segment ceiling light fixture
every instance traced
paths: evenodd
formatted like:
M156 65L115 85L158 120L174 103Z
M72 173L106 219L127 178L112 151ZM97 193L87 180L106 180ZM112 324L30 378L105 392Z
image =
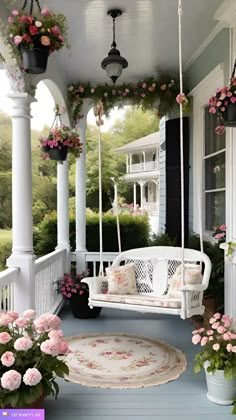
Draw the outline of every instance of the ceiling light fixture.
M120 16L122 15L122 11L119 9L112 9L107 12L108 15L112 17L113 21L113 42L112 42L110 51L108 52L108 56L102 60L101 65L102 68L106 70L107 74L111 79L114 84L118 78L121 74L123 69L128 67L128 63L126 59L120 55L120 51L116 49L115 32L115 19Z

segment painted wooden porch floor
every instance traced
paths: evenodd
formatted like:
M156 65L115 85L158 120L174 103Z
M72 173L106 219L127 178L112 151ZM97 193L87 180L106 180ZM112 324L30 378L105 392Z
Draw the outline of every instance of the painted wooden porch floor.
M99 318L91 320L80 320L74 318L66 307L59 316L63 319L62 328L66 336L75 335L88 332L116 332L135 333L157 338L177 347L185 353L189 365L179 379L160 386L126 390L91 388L63 381L59 381L60 389L58 400L47 399L44 406L46 420L73 420L77 418L81 420L146 420L150 419L177 420L223 420L232 418L231 407L217 405L209 401L206 396L206 388L205 379L203 374L194 375L192 368L192 362L194 354L198 349L191 344L191 339L193 327L190 321L183 321L178 316L141 314L132 312L107 309L103 308Z

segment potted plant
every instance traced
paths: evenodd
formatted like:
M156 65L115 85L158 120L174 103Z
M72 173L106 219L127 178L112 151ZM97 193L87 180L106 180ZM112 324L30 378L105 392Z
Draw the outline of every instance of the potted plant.
M89 290L88 285L81 280L86 277L85 273L79 274L66 273L59 281L59 289L62 293L65 298L68 299L74 317L82 319L86 319L98 317L101 311L101 307L95 307L91 308L88 306Z
M218 134L223 134L225 130L225 126L236 127L236 77L234 76L236 68L236 59L235 61L233 71L228 85L222 88L217 88L215 93L209 100L209 112L217 115L217 117L219 124L214 131Z
M68 126L63 125L51 128L47 137L42 137L39 139L41 147L43 154L43 159L47 159L48 157L52 160L64 161L67 157L67 153L69 152L77 158L79 157L82 151L82 144L80 141L79 134L72 130Z
M205 370L208 392L206 397L217 404L228 405L232 404L234 399L236 396L236 336L232 324L234 320L227 315L222 315L219 313L215 313L209 321L209 328L203 328L193 331L192 343L195 345L200 344L202 348L201 352L195 355L194 362L194 372L197 373L203 369Z
M12 10L11 14L8 18L8 26L7 30L8 34L8 39L13 47L15 53L20 52L22 56L24 70L29 73L38 74L42 73L46 71L48 56L55 51L59 50L65 46L69 47L66 37L67 27L65 15L51 13L47 8L41 9L38 1L35 0L38 10L33 16L33 0L31 3L30 12L26 14L24 8L20 11L16 9ZM27 0L24 4L27 5Z
M61 322L60 318L50 313L43 314L37 318L34 310L26 310L21 318L17 312L10 311L0 314L0 375L1 379L0 394L0 408L37 408L41 406L45 397L49 395L53 395L57 397L59 391L59 387L55 380L56 376L64 377L69 371L67 366L60 356L67 354L69 350L67 344L64 340L62 331L59 330Z

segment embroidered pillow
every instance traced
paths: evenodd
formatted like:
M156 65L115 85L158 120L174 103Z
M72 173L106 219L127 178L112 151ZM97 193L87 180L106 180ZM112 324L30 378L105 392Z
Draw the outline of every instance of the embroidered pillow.
M122 266L110 267L106 268L107 279L108 283L108 293L113 294L136 294L137 292L135 277L135 272L134 263L130 263Z
M184 285L188 285L200 284L202 281L201 266L196 264L185 264L184 277ZM168 297L175 298L181 298L181 292L178 290L181 288L182 284L182 264L180 264L177 268L175 272L170 281L169 289L168 293Z

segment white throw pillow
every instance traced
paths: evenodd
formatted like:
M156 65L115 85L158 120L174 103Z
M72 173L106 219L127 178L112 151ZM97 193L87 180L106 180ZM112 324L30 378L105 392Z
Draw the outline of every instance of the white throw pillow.
M135 277L135 272L134 263L130 263L122 266L110 267L106 268L107 279L108 283L108 293L113 294L137 294L137 291Z
M184 285L189 285L200 284L202 281L201 266L196 264L185 264L184 267L185 267L184 272ZM175 298L181 298L181 293L179 290L182 286L182 264L180 264L177 268L170 281L169 289L168 293L168 297Z

